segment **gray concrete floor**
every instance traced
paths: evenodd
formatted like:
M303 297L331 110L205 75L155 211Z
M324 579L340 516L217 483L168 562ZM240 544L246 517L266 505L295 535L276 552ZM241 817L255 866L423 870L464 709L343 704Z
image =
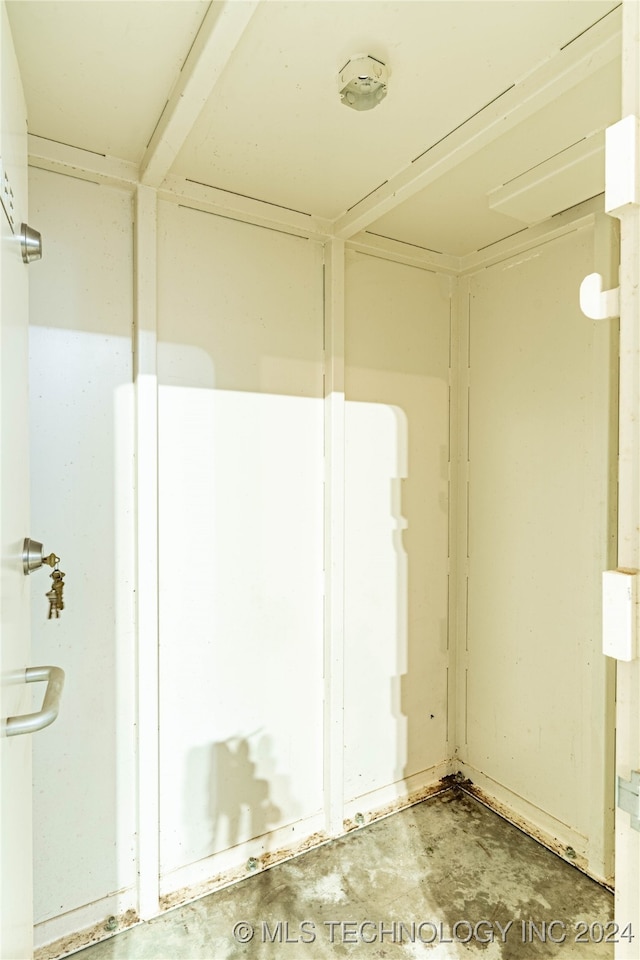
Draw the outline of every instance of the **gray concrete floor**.
M613 895L468 796L454 789L184 907L176 909L75 954L75 960L295 960L319 960L357 956L367 960L388 960L482 958L486 960L599 960L613 957L613 943L597 943L603 932L613 938ZM246 944L237 939L251 936Z

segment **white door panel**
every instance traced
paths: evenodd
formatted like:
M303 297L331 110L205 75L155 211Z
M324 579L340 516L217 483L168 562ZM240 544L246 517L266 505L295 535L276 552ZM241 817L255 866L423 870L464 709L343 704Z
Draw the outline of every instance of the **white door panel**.
M29 530L28 415L27 377L28 333L27 267L23 264L18 234L21 221L26 219L26 113L5 8L2 4L1 92L2 122L1 154L3 183L1 188L8 213L1 209L2 237L0 252L1 317L0 340L0 530L1 595L0 602L0 668L2 676L0 707L2 719L31 712L32 686L18 680L30 664L29 581L22 571L22 543ZM15 960L32 956L31 752L30 736L0 737L0 847L3 855L0 876L0 958Z

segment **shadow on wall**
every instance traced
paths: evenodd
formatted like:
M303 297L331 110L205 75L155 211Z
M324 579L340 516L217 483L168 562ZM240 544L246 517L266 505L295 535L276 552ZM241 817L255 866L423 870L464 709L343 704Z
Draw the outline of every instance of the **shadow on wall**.
M288 777L277 774L271 738L263 735L254 746L249 737L231 736L225 740L199 746L189 751L186 762L182 806L183 840L173 849L173 856L193 862L228 849L239 843L258 837L296 817L299 806L291 796Z
M194 748L188 754L183 803L183 821L186 827L187 856L191 861L201 859L263 834L282 822L283 814L289 814L286 798L290 797L287 778L276 774L270 737L263 736L253 749L247 737L233 736L225 740ZM279 805L272 800L274 791L278 795ZM258 776L257 769L266 776Z
M281 819L281 809L272 802L270 795L269 780L256 777L256 763L252 761L249 740L242 738L231 738L225 741L214 743L211 748L210 801L213 847L217 850L228 848L240 842L263 834ZM260 742L263 754L268 755L270 751L269 740L265 736Z

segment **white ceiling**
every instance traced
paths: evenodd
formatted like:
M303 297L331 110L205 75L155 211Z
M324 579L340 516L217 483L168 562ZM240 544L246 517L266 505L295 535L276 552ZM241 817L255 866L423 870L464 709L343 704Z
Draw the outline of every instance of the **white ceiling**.
M230 55L187 134L169 172L182 178L334 220L503 92L559 53L561 48L606 15L619 18L619 3L611 0L262 0ZM192 46L210 3L193 0L9 0L7 5L25 88L31 134L140 164L184 65L187 74ZM522 222L489 209L487 192L619 117L619 63L613 62L448 172L410 200L385 215L367 229L401 240L460 256L522 228ZM347 59L357 53L369 53L390 65L389 95L374 111L358 113L340 104L336 75Z
M378 220L368 228L370 232L459 256L472 252L523 229L527 224L489 209L488 193L573 144L592 131L602 129L619 119L620 62L614 61L522 123L498 138L440 178L435 183ZM604 156L602 154L599 179L585 182L584 195L569 195L556 212L604 190Z
M140 160L193 41L209 3L202 0L181 0L177 2L122 2L111 0L12 0L7 6L27 103L29 131L37 135L99 153L136 161Z

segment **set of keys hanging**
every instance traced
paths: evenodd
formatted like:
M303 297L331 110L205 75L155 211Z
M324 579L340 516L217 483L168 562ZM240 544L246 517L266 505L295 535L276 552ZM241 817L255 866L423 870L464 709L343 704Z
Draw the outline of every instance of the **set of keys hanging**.
M52 567L52 572L50 575L53 581L52 588L44 594L49 603L48 619L54 619L59 618L60 614L64 608L63 594L65 573L59 569L59 563L60 559L53 552L47 557L43 557L43 564L47 564Z
M51 578L53 582L51 588L44 594L49 603L48 619L58 619L64 607L63 594L65 573L59 569L60 558L54 553L45 557L42 544L27 537L23 545L23 552L22 556L24 573L27 575L45 564L52 568Z

